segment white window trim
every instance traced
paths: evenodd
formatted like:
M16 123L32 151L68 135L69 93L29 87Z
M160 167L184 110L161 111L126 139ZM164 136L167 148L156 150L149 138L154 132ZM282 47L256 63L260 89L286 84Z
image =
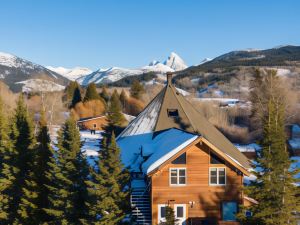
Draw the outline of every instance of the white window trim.
M165 204L158 204L158 221L159 223L164 222L166 222L166 219L165 218L161 218L161 209L162 207L166 207L169 205Z
M172 186L186 186L187 182L187 171L185 167L171 167L173 168L169 168L169 185ZM185 171L185 184L179 184L179 171L180 169L184 169ZM176 169L177 171L177 184L172 184L171 181L171 170L173 170Z
M227 174L226 167L210 167L209 170L209 185L212 186L225 186L227 183ZM224 169L225 171L225 184L219 184L219 169ZM213 169L217 169L217 184L212 184L211 181L211 170Z
M176 219L184 219L185 221L186 217L186 204L174 204L174 208L175 216ZM177 215L177 206L182 206L183 208L183 217L178 218Z

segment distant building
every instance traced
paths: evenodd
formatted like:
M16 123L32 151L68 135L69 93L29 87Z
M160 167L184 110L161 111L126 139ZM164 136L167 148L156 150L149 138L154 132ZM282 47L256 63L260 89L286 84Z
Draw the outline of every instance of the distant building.
M173 207L178 225L199 224L216 224L237 225L236 216L240 204L248 205L258 203L243 194L243 178L250 175L250 164L248 159L220 132L179 93L171 82L171 74L167 74L167 85L127 127L116 139L121 149L121 157L124 164L131 171L131 197L132 213L138 224L158 224L165 221L166 206Z
M101 115L103 116L90 117L84 118L79 119L77 122L78 127L82 130L98 130L102 131L107 124L107 119L105 115Z

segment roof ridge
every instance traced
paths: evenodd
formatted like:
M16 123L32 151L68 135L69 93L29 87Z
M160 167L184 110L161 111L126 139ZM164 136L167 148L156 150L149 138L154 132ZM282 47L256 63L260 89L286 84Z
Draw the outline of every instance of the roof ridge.
M189 122L191 125L194 131L197 132L197 129L195 129L194 125L193 125L191 120L187 113L186 112L184 108L179 100L177 96L177 94L175 90L172 88L177 88L172 85L170 87L172 91L175 96L176 99L178 103L182 109L182 110L186 116L189 121ZM178 95L182 95L179 93L178 91Z

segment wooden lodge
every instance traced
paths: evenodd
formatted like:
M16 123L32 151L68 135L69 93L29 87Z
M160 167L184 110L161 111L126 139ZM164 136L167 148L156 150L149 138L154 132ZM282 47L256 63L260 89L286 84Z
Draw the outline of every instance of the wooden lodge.
M178 225L215 224L237 225L236 214L241 204L247 205L257 203L252 199L244 195L242 189L244 176L248 176L250 165L248 159L192 106L177 90L171 82L172 76L168 74L167 85L127 127L116 139L121 149L121 155L124 165L131 170L131 198L132 214L136 220L136 224L159 224L166 220L166 206L173 207Z
M79 129L84 130L98 130L102 131L107 124L107 120L105 115L100 116L92 117L82 118L77 121L77 126L78 124Z

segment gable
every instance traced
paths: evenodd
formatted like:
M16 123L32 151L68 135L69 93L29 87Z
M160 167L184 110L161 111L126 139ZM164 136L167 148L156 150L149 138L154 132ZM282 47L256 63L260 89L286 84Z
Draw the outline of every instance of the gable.
M199 137L192 142L188 145L187 145L179 151L178 151L171 156L169 154L169 158L164 160L164 162L161 158L159 164L158 163L154 164L150 167L149 167L147 175L151 176L165 166L172 163L174 160L184 153L186 153L189 149L190 148L198 144L203 147L201 148L200 146L199 150L203 151L203 148L208 148L211 153L221 160L226 164L226 162L240 171L247 176L249 176L250 172L235 160L227 155L223 153L205 139L203 137Z

